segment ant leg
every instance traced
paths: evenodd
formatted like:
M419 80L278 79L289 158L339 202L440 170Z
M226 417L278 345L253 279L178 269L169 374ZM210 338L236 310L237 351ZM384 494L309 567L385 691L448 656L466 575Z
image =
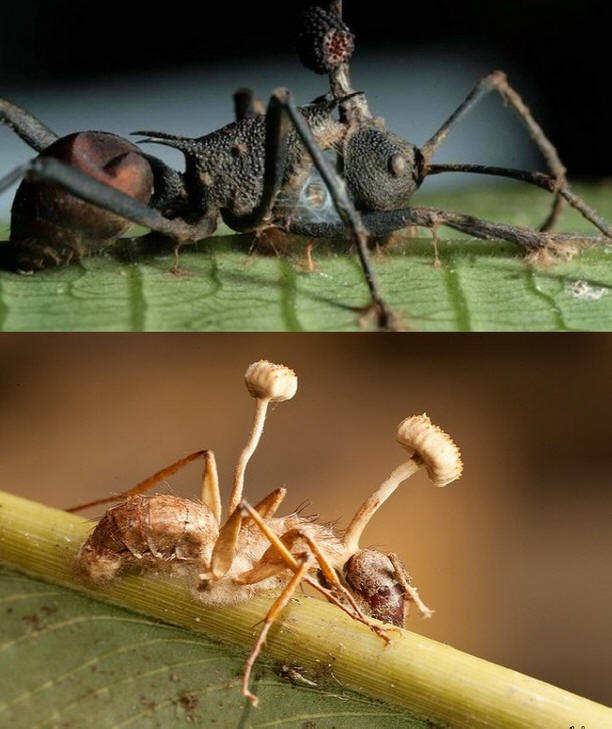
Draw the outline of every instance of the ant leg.
M181 469L199 458L204 458L204 469L203 482L211 484L218 483L214 455L212 451L200 450L180 459L172 464L162 469L130 489L124 492L69 508L65 511L72 513L91 507L124 499L131 496L143 493L150 489L160 482L173 475ZM214 500L210 503L206 503L213 511Z
M241 121L247 118L250 118L265 114L265 107L262 102L250 88L240 88L233 94L234 108L236 121Z
M245 697L249 698L253 705L257 707L258 699L248 688L253 665L263 646L266 640L269 630L280 611L286 606L310 567L308 559L304 558L300 563L291 579L284 588L267 613L264 619L262 628L256 641L246 661L243 677L242 692Z
M222 509L219 488L219 482L218 473L215 456L213 451L204 451L204 466L202 476L201 501L208 506L216 519L217 523L221 522Z
M331 602L337 605L352 618L364 624L380 637L387 643L391 642L383 629L368 620L356 603L352 595L342 584L333 568L314 539L304 531L300 529L290 530L280 537L274 532L270 528L257 513L247 502L243 501L240 505L254 520L271 544L254 568L240 575L236 580L241 584L252 584L277 574L288 567L295 571L298 563L290 550L295 543L301 539L307 543L326 579L348 603L352 610L348 609L333 593L313 578L305 577L305 581L321 593Z
M369 234L347 193L344 183L335 171L316 142L305 120L296 107L289 92L285 91L284 107L290 116L300 138L310 155L316 168L329 191L335 207L344 224L352 233L357 249L359 259L369 289L372 302L372 306L376 313L379 327L385 329L400 329L399 325L392 312L380 294L375 276L371 266L368 248L368 242Z
M286 171L289 137L291 130L291 123L284 112L284 100L288 92L280 89L273 92L269 101L265 116L266 127L265 132L265 153L263 183L263 190L261 199L250 213L239 215L224 211L223 218L225 223L235 231L252 231L269 219Z
M229 571L235 555L238 538L241 528L251 517L245 517L239 505L232 513L220 531L215 544L211 558L210 574L204 573L199 576L202 581L206 581L211 578L220 579ZM286 489L280 488L272 492L255 506L253 510L261 520L273 515L286 495Z
M343 182L334 170L317 143L306 121L297 108L288 89L277 89L271 96L266 115L266 152L264 174L264 190L261 201L253 212L245 216L231 216L225 213L223 220L235 230L252 230L267 219L271 213L286 170L286 160L289 134L293 126L330 193L336 209L345 226L351 231L356 244L359 258L372 299L372 306L376 312L380 328L398 328L392 312L380 294L374 273L371 267L368 249L368 232L347 193Z
M410 577L398 557L396 553L389 553L387 556L393 565L395 577L403 588L404 595L414 602L417 608L422 617L427 618L432 617L434 611L427 607L420 598L417 588L412 585Z
M401 210L373 212L362 215L364 222L373 235L383 235L389 232L411 226L429 227L443 225L460 230L478 238L487 239L503 239L533 250L544 250L548 246L558 244L609 244L610 240L608 235L596 235L561 233L542 231L491 221L460 213L430 208L412 207ZM293 224L290 231L310 236L330 236L342 234L343 230L340 225L324 223L316 224Z
M181 244L197 241L211 234L214 230L217 216L215 211L207 211L200 220L193 224L188 223L180 218L174 219L165 218L159 211L144 204L112 187L93 178L73 167L67 165L52 157L38 157L17 168L0 180L0 194L21 177L27 175L60 185L78 198L116 214L130 221L144 226L175 239Z
M478 238L485 239L502 239L512 242L532 251L544 250L557 245L599 243L609 243L609 238L602 236L565 233L556 233L548 231L539 231L528 228L492 221L452 211L415 207L403 212L410 219L410 223L429 228L438 225L444 225L461 231Z
M259 514L262 519L271 518L276 512L285 497L287 492L286 488L277 488L253 507L255 511ZM243 524L247 524L251 520L251 516L243 516Z
M497 91L505 102L517 113L527 128L531 136L545 160L551 174L555 178L558 188L565 183L565 167L561 161L556 150L532 115L520 96L509 84L505 73L501 71L494 71L480 80L460 105L440 128L426 143L421 150L425 159L425 172L434 153L446 138L451 128L481 100L490 91ZM557 223L564 206L564 201L557 192L550 214L541 226L539 230L549 230Z
M11 128L23 141L36 151L41 152L58 139L59 137L41 122L28 112L20 107L4 99L0 98L0 122L5 124Z
M448 172L463 172L506 177L529 183L563 197L570 205L576 209L590 222L607 236L612 238L612 228L591 208L579 197L573 193L567 184L560 185L556 179L538 172L531 172L508 168L456 163L449 164L430 165L427 174L436 174Z

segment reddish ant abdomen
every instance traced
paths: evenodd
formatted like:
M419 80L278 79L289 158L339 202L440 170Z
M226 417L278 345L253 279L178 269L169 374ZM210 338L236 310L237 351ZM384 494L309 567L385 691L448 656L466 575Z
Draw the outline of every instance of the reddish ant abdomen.
M35 270L67 263L112 244L131 224L122 218L75 197L60 186L38 180L24 179L19 187L12 207L11 240L16 248L18 266L25 270ZM55 158L86 173L95 178L146 204L150 200L153 187L153 174L150 164L134 144L115 135L102 132L79 132L59 139L44 150L40 156Z
M80 565L91 580L100 582L112 579L121 569L138 567L152 567L162 569L178 562L208 562L219 531L218 523L206 504L168 494L149 496L131 496L107 511L83 546L79 555Z

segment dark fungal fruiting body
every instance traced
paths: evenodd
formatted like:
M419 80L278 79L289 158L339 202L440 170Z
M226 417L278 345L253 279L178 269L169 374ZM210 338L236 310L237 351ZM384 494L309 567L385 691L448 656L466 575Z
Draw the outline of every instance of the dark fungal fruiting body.
M18 266L24 270L36 270L56 265L63 265L104 247L119 237L131 225L125 219L75 197L60 186L38 180L30 180L25 178L19 187L13 204L10 239L16 249ZM41 157L52 157L70 165L144 203L150 202L153 186L153 175L150 164L135 145L115 135L101 132L78 132L57 140L41 153Z
M399 627L405 627L405 597L402 585L398 582L393 564L387 555L372 549L365 549L357 552L348 559L344 567L345 579L365 611L374 618Z
M93 582L102 582L113 579L117 573L136 568L154 567L160 569L178 562L207 562L219 531L218 523L206 504L169 494L149 496L135 495L127 498L107 511L83 546L79 554L79 563L82 569Z
M297 48L300 59L306 67L318 74L328 73L334 68L349 61L354 50L354 36L336 11L332 9L327 10L318 6L313 6L306 9L302 14L300 27L297 38Z

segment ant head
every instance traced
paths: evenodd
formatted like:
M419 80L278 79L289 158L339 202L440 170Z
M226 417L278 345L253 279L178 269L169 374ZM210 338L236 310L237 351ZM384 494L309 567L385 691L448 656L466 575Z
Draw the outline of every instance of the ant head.
M347 560L344 566L344 575L346 582L363 610L372 617L387 623L400 627L404 627L405 617L405 599L404 590L396 575L394 567L388 556L374 549L363 549L356 552Z
M422 182L422 165L423 159L419 149L391 132L374 126L361 126L348 136L344 148L344 171L347 184L357 208L370 211L387 210L396 210L407 206L410 198Z

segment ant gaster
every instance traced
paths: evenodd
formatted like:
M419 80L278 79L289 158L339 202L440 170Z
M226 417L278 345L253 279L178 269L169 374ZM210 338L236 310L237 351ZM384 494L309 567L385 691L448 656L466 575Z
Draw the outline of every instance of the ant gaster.
M248 390L257 400L253 427L236 466L226 518L223 523L216 465L212 451L204 450L188 455L121 494L74 507L70 511L117 501L103 516L79 552L78 565L90 580L99 583L112 580L122 573L135 570L168 571L185 575L192 581L195 597L205 604L227 604L246 600L265 590L282 590L266 614L261 630L247 660L243 680L243 694L256 704L258 699L249 691L250 672L274 621L302 582L311 586L354 619L366 625L388 643L390 639L377 620L403 628L411 601L422 615L428 618L433 612L424 605L397 555L359 547L361 534L377 510L402 482L424 466L433 485L443 486L460 477L462 470L460 455L453 441L424 415L407 418L398 425L397 440L408 452L408 460L397 467L359 508L343 534L296 511L286 516L275 515L287 492L279 487L253 507L242 497L246 466L262 435L268 404L292 398L297 389L296 373L284 366L261 361L249 365L245 377ZM168 494L145 496L144 492L200 457L204 462L201 502Z
M19 269L34 270L67 263L113 243L126 229L126 221L140 224L175 240L175 267L178 271L178 248L212 235L220 217L234 230L261 232L272 227L313 237L351 234L355 243L380 327L401 328L381 294L369 260L368 247L370 236L381 236L408 226L447 226L479 238L508 240L523 247L535 257L567 250L570 243L610 243L611 226L570 190L559 155L501 70L482 78L437 132L420 149L390 132L382 118L371 115L365 95L352 89L348 66L354 47L354 37L342 18L342 0L308 6L301 16L297 47L303 64L317 73L329 75L330 92L298 110L288 90L278 89L272 94L266 111L250 90L242 89L235 94L236 121L200 138L187 138L163 132L139 132L147 141L180 149L187 163L182 174L118 136L100 132L80 132L61 139L26 111L0 98L0 119L41 155L0 179L0 192L25 175L13 206L11 237ZM551 211L539 230L499 223L452 211L409 206L410 199L427 176L446 172L464 172L502 176L533 184L555 195ZM432 157L456 123L489 91L496 91L521 119L548 164L549 174L473 164L432 164ZM337 222L319 222L316 215L297 214L296 201L312 179L313 165L328 190L338 216ZM602 235L563 234L550 232L567 202L600 230ZM336 152L338 162L336 171L323 152Z

